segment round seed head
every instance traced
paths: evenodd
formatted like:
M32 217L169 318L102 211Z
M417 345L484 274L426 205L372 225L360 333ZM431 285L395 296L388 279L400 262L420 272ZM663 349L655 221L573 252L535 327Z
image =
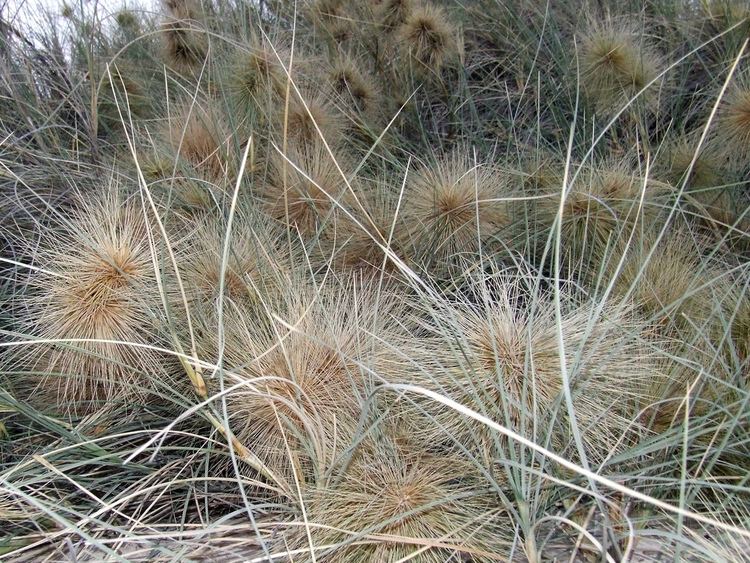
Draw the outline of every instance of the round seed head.
M301 464L303 481L325 473L335 455L348 446L358 426L361 404L368 395L370 371L377 371L384 351L377 339L391 338L390 331L397 330L398 303L384 294L377 295L375 286L354 283L347 287L326 286L316 291L290 278L289 285L274 298L267 300L267 316L247 314L245 309L228 310L224 359L226 371L225 386L246 383L227 396L231 427L236 436L271 468L275 474L291 478L293 466L286 449L288 445Z
M226 266L222 269L222 260L226 235L226 224L214 215L205 216L200 224L185 235L179 250L181 273L185 286L189 308L196 314L207 313L210 317L216 309L220 290L221 272L224 271L224 286L223 297L226 303L239 303L247 309L255 307L262 312L262 301L277 293L290 263L286 245L281 243L279 234L263 222L259 216L241 208L235 215ZM174 310L180 309L181 303L174 304Z
M457 151L415 171L409 179L403 205L404 222L407 230L404 234L415 246L418 256L426 256L439 262L451 261L462 254L474 254L478 252L480 245L510 222L509 207L499 200L508 190L504 178L489 165L474 163L468 152Z
M724 149L725 154L736 167L743 169L750 163L750 73L746 73L735 83L722 102L716 128L714 134L715 142Z
M643 39L640 33L611 23L606 25L593 27L583 38L581 48L581 77L583 89L594 104L597 110L606 115L615 113L658 75L661 64L659 56ZM657 100L651 91L641 95L640 107L652 109Z
M602 460L622 435L631 431L629 420L637 410L634 406L653 365L632 318L616 307L609 308L594 319L596 306L565 300L559 323L552 302L543 296L533 296L515 280L497 279L476 291L481 304L475 304L476 296L463 298L455 305L444 305L440 319L453 319L447 325L444 320L436 321L422 353L414 352L419 369L408 378L511 427L524 436L532 432L550 434L557 448L569 444L569 421L565 420L564 409L555 415L555 407L562 400L563 384L558 333L561 329L567 371L578 425L589 456ZM419 436L432 436L428 442L473 445L480 451L490 448L498 436L486 427L425 402L421 405L423 415L416 409L410 413L415 425L424 416Z
M176 154L185 161L203 178L217 183L228 177L229 169L229 159L227 141L229 137L223 119L217 112L202 108L198 104L192 105L188 104L176 113L176 118L171 122L167 134L170 145Z
M415 4L414 0L378 0L375 7L374 13L379 23L385 27L391 29L396 28L405 22L414 10Z
M333 64L328 73L328 80L336 98L354 113L364 115L370 115L376 112L380 105L380 94L375 84L373 77L363 71L362 66L357 64L350 58L342 57Z
M281 104L276 111L275 122L279 137L283 137L285 123L286 125L286 136L294 142L300 145L308 145L321 144L321 135L330 146L340 144L347 123L345 118L325 96L320 94L315 95L302 90L302 100L296 95L289 100L288 106Z
M565 197L560 228L561 246L564 261L573 272L586 272L593 261L600 260L621 236L626 236L640 221L650 226L661 211L665 199L671 192L670 186L652 181L646 184L643 204L640 208L641 193L644 188L644 180L626 164L618 163L584 170ZM552 198L538 200L532 204L532 214L537 222L535 233L540 239L537 248L542 249L557 219L560 205L558 194Z
M182 18L168 17L162 25L162 33L164 40L164 54L169 65L179 73L191 73L199 69L203 64L208 54L208 40L205 32L197 22L194 16L191 12L188 16Z
M270 101L277 102L284 97L287 79L285 72L272 48L265 45L250 45L250 51L242 50L235 58L230 68L230 75L227 81L227 89L237 111L251 113L258 108L264 108ZM279 54L282 60L289 60L283 48Z
M358 450L353 461L333 487L311 492L307 504L314 545L344 544L325 551L325 561L337 562L392 561L406 559L418 552L420 562L443 562L477 551L491 552L495 541L502 541L502 526L508 525L507 516L497 509L497 502L482 484L471 467L459 457L403 450L388 437L378 438L376 444L367 444ZM431 540L456 547L435 547L424 550L423 546ZM308 542L298 534L297 544L305 548Z
M262 192L263 208L270 216L291 228L298 230L306 238L313 236L326 220L331 220L336 207L332 200L343 201L347 192L347 186L336 165L337 162L344 172L351 169L346 157L339 153L335 155L335 162L321 142L307 146L290 145L286 155L278 153L272 155L267 183Z
M137 394L150 386L149 377L161 373L159 355L141 346L156 342L155 322L151 309L160 305L159 296L152 293L156 287L146 225L139 202L125 201L113 191L97 198L89 194L77 205L67 221L54 231L46 231L37 250L37 264L41 269L30 276L25 306L28 316L22 320L27 333L39 338L63 341L33 347L24 362L44 375L39 382L39 389L45 400L59 408L80 412L96 407L96 402ZM66 342L71 339L84 339L80 342Z
M398 41L401 48L406 53L424 70L437 73L448 61L458 56L459 48L456 37L458 33L442 8L428 4L422 4L415 7L397 30Z

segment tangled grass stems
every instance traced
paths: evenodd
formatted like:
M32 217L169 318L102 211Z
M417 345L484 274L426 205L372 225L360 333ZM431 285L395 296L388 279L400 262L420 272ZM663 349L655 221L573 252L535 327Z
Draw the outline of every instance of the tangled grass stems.
M740 560L746 550L748 433L747 169L738 117L745 79L742 10L736 6L602 2L595 11L563 4L506 6L483 0L471 6L432 1L198 2L167 0L163 15L146 15L131 6L107 19L83 6L67 9L63 20L29 34L0 15L0 139L2 302L0 360L0 527L9 558L111 560L205 558L228 560L541 560L562 558Z

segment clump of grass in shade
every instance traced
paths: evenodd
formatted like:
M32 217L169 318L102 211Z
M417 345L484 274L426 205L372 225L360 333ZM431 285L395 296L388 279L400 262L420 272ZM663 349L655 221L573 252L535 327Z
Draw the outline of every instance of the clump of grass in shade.
M317 141L307 145L291 144L286 153L276 152L271 157L267 182L260 190L263 206L269 216L299 233L306 238L315 235L325 222L331 220L337 209L336 202L341 202L349 193L345 177L340 171L351 171L352 168L345 153L338 149L332 156L322 142Z
M721 147L726 157L738 168L745 169L750 161L750 73L746 72L736 78L723 101L714 131L715 141Z

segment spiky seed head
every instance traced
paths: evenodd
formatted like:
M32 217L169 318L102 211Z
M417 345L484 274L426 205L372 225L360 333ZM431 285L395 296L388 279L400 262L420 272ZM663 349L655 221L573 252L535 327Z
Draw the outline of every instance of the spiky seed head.
M395 29L405 22L411 14L415 6L414 0L379 0L374 10L374 14L380 24L389 29Z
M111 127L122 127L121 122L127 123L130 117L137 118L143 118L148 112L148 99L140 82L134 78L135 71L126 63L110 66L101 70L102 81L98 100L98 114L101 121Z
M725 183L724 159L718 146L713 143L704 145L698 150L698 143L695 135L686 135L677 139L669 149L668 159L668 168L666 172L666 180L676 186L681 186L686 180L686 176L690 170L685 187L692 188L711 188L719 186Z
M170 14L162 24L162 34L164 38L164 48L166 59L174 68L178 72L192 72L200 68L206 58L208 50L208 40L205 30L201 28L202 13L200 4L193 0L166 1L165 5Z
M430 256L440 262L450 261L462 254L472 254L478 251L481 244L509 223L508 207L499 199L509 192L504 178L488 164L474 162L468 151L459 150L426 165L415 171L408 180L403 206L404 222L407 228L403 235L414 244L418 255Z
M362 207L354 205L349 211L353 216L343 215L325 232L327 242L336 247L326 255L334 254L334 264L344 270L361 272L365 274L378 274L384 269L390 273L394 268L392 259L385 259L386 254L382 247L388 246L398 258L403 258L404 252L399 245L398 237L392 236L392 232L400 232L404 227L403 221L399 220L396 213L398 197L387 184L378 182L357 191L357 197Z
M701 327L711 316L711 300L706 292L711 285L710 281L712 273L704 267L700 248L686 236L674 233L662 239L656 246L650 234L639 244L627 249L622 242L617 256L627 251L627 256L613 287L615 295L628 296L646 319L660 327L663 333L671 335L692 331L694 327ZM615 260L609 268L614 268L619 260Z
M325 551L325 560L333 562L393 561L409 559L419 552L419 561L434 563L457 559L475 550L493 552L493 542L502 542L502 527L508 525L507 515L498 509L497 501L477 476L474 468L457 455L432 454L400 448L391 435L374 439L357 450L354 459L340 478L332 480L333 486L310 492L307 500L308 516L315 546L345 543ZM456 546L424 549L424 542L439 540L441 544ZM309 545L302 534L296 533L295 545L303 548Z
M354 33L353 21L351 16L347 13L347 3L343 0L312 0L307 7L308 16L313 24L325 34L336 42L341 43L349 39Z
M370 115L376 111L380 104L380 94L373 78L367 73L362 70L362 65L347 57L341 57L333 64L328 72L328 80L336 97L352 110L359 114Z
M611 446L626 433L636 400L654 364L639 334L639 326L629 312L614 306L597 315L596 303L580 303L564 296L561 319L557 319L552 301L543 295L534 295L516 278L494 279L458 300L456 304L440 306L441 316L422 345L424 352L413 352L419 369L410 378L525 435L532 431L550 434L558 447L568 441L568 421L554 411L563 391L559 338L561 329L568 378L571 386L577 422L589 456L600 459L609 454ZM481 450L490 447L496 437L491 430L424 402L421 406L427 413L423 423L434 430L431 441L475 446Z
M282 104L276 104L274 124L279 137L284 138L284 128L286 124L286 136L298 145L312 145L321 143L321 136L330 145L336 146L341 143L344 131L347 124L345 116L322 94L314 94L306 89L301 91L302 97L294 96L290 98L288 105Z
M39 270L31 274L26 305L30 315L23 321L29 334L42 339L62 339L60 343L44 344L29 351L32 367L46 375L38 382L44 399L59 408L83 413L96 406L98 401L135 396L149 387L149 378L161 373L159 355L142 346L155 343L155 322L151 311L161 303L154 293L156 286L146 225L140 202L126 201L112 188L100 196L89 194L78 203L66 222L53 231L45 232L37 251ZM65 342L70 339L83 339L83 342Z
M309 145L301 145L294 144L289 147L286 155L277 152L271 156L267 183L262 189L263 209L272 217L292 229L297 230L306 238L315 235L324 222L332 220L337 211L337 207L333 200L345 203L348 191L346 183L338 167L346 174L352 170L349 160L341 151L335 152L333 159L323 143L315 142Z
M292 275L287 285L274 296L266 299L264 314L250 313L242 305L227 310L224 354L225 380L227 386L245 382L227 397L232 431L276 473L290 479L294 465L289 459L286 443L300 463L303 481L325 474L334 458L348 446L355 434L361 413L361 405L368 395L371 370L378 372L385 349L378 345L379 339L392 339L391 332L398 329L399 302L379 292L374 285L358 283L354 280L345 286L326 285L315 290ZM211 334L211 339L215 354L215 340Z
M214 214L203 217L198 226L190 228L182 238L179 253L179 261L189 306L195 315L206 314L210 316L216 311L221 282L221 272L224 271L224 282L223 299L228 303L241 303L248 309L256 306L262 311L262 300L278 292L291 261L288 255L288 247L279 241L279 233L265 223L257 214L242 208L236 211L233 223L233 234L230 238L226 267L222 268L222 261L226 236L226 223ZM180 301L182 297L175 292L176 302L173 309L185 308Z
M660 57L643 39L643 33L620 26L612 21L602 25L593 26L583 38L581 48L581 77L583 89L599 111L607 116L615 113L658 75L661 66ZM648 109L652 109L657 100L652 90L641 95L639 106Z
M722 102L714 135L715 142L724 149L724 154L737 168L744 169L750 162L750 71L739 78L727 94Z
M175 118L169 123L168 140L176 154L190 164L203 178L216 182L226 178L229 170L229 162L227 140L229 136L222 116L211 108L189 103L175 112Z
M277 57L276 50L281 60L289 60L286 50L281 47L273 47L263 44L251 44L248 50L242 50L235 58L230 68L230 75L227 81L227 89L237 110L248 113L255 109L264 107L269 102L269 98L276 102L284 97L286 84L286 74Z
M138 18L136 14L131 10L127 9L123 9L118 11L115 17L118 26L123 29L129 31L136 31L139 27L140 23Z
M458 56L459 47L457 41L458 32L442 8L426 3L415 7L397 30L397 35L400 48L418 63L417 71L437 72L450 60Z
M584 170L565 197L560 228L561 246L564 261L575 272L585 272L593 261L600 260L621 236L626 236L636 224L650 225L662 210L665 198L671 193L671 186L654 181L646 182L643 205L640 204L641 193L644 188L644 180L625 161L591 167ZM543 241L537 246L542 249L550 231L557 220L560 204L558 193L554 198L542 199L532 203L534 219L539 222L534 231Z

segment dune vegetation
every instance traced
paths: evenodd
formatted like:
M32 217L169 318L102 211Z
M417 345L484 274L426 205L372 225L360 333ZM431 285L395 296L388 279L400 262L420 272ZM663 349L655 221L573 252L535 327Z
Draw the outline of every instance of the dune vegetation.
M0 5L0 560L19 561L284 561L340 562L749 561L750 526L750 5L734 0L652 0L549 2L538 0L164 0L159 6L110 8L87 2L63 4L29 25Z

